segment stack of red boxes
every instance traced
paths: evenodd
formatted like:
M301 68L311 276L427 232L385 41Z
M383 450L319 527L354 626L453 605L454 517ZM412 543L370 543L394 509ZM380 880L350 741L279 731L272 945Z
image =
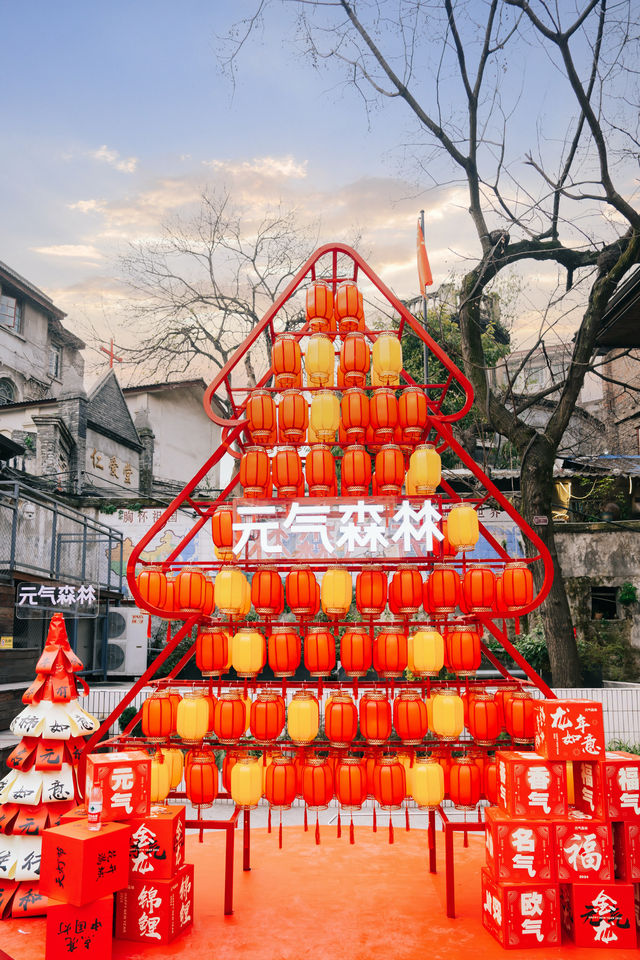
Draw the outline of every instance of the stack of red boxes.
M483 924L504 947L546 947L560 945L561 929L579 946L636 947L636 927L634 909L634 881L640 880L640 757L621 753L605 753L602 705L596 701L539 701L537 708L535 752L497 752L498 806L486 809L487 866L482 872ZM567 806L567 765L574 770L575 807Z

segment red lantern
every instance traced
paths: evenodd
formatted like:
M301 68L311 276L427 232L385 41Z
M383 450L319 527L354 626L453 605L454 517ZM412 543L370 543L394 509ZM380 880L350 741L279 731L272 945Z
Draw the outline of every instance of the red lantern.
M159 742L169 737L174 729L172 705L168 693L164 691L156 691L143 702L141 719L143 735L153 742Z
M222 692L214 705L213 731L221 743L229 744L234 743L242 737L247 726L245 704L239 692L235 691Z
M196 664L204 676L219 676L227 671L230 665L229 640L226 632L220 629L204 629L200 628L196 640Z
M404 458L401 447L390 444L382 447L376 456L375 467L378 489L381 495L399 495L404 481L405 472L404 465Z
M348 496L358 496L368 493L371 476L371 459L364 446L353 445L347 448L344 452L342 461L341 480L342 494Z
M293 613L297 616L314 616L319 602L319 588L314 575L308 568L302 566L287 575L285 585L287 602Z
M362 388L353 388L345 391L342 396L341 405L342 426L344 427L347 442L353 444L363 443L365 437L366 429L369 423L369 398Z
M339 692L332 695L328 700L325 707L325 733L332 747L343 748L349 746L356 737L358 726L358 714L356 705L349 694Z
M347 675L354 678L364 677L372 665L372 658L373 654L371 637L367 631L355 627L346 629L341 639L340 646L340 661Z
M296 797L296 771L294 762L290 758L280 755L275 755L266 770L264 794L273 809L278 810L288 810Z
M501 578L502 582L502 591L503 601L508 611L529 605L533 599L533 577L530 568L522 561L512 561L507 564Z
M501 729L499 719L499 710L494 696L483 693L478 693L469 701L467 726L472 737L479 744L485 746L492 745L497 739Z
M309 495L313 497L330 497L333 486L336 482L335 462L329 446L321 444L317 444L312 447L306 457L305 466L306 479L309 489Z
M419 572L416 568L407 567L395 572L392 578L390 592L400 613L404 616L416 614L422 605L423 595L423 582Z
M456 808L464 810L474 810L480 800L482 789L482 780L479 768L470 757L463 757L452 761L449 773L449 795Z
M363 297L354 281L344 281L337 286L334 301L334 315L337 322L338 328L341 333L361 329L363 325L364 316Z
M366 375L370 366L370 352L369 347L363 334L356 332L347 334L343 342L340 353L340 367L344 376L345 387L365 387Z
M408 664L408 642L405 634L390 630L384 630L375 638L373 650L373 666L380 678L392 678L402 675Z
M222 560L230 560L234 559L233 547L234 543L233 522L233 509L230 507L220 507L213 515L211 519L212 533L212 538L217 550L218 557Z
M206 591L207 578L199 569L183 569L174 580L174 600L177 610L183 613L192 613L202 611L207 600Z
M149 567L142 570L140 574L136 577L136 584L144 604L148 604L160 608L164 608L167 602L167 578L160 568L153 568Z
M467 606L470 612L492 612L495 604L496 582L495 574L488 567L477 566L467 570L462 581L463 595Z
M278 410L278 425L281 438L288 443L300 444L304 442L309 419L308 405L302 392L295 389L284 391Z
M481 658L480 636L477 631L463 624L452 624L444 632L445 650L445 659L447 667L460 676L471 676L480 668Z
M406 776L403 764L394 756L381 756L374 769L374 797L383 810L392 811L400 808L406 795Z
M269 691L261 691L251 703L249 727L251 734L259 744L269 744L276 740L284 728L285 720L285 709L282 697Z
M268 640L268 663L276 677L286 677L293 676L300 663L301 653L301 644L300 637L293 627L283 626L276 626Z
M427 706L418 692L411 690L404 690L394 699L393 710L393 725L401 741L407 745L417 745L421 743L428 731L428 723Z
M437 564L434 568L428 580L428 597L430 611L437 614L452 613L457 609L461 592L461 583L458 573L450 566Z
M358 574L356 580L356 603L358 611L364 616L373 617L379 617L385 609L387 597L387 580L386 575L382 568L372 567Z
M495 760L485 762L483 776L483 791L484 797L488 800L491 805L496 805L498 801L497 782L497 764Z
M359 704L360 731L364 739L369 743L375 745L385 744L391 734L392 722L392 716L391 705L382 691L374 689L362 695Z
M261 445L267 445L276 426L276 406L270 391L258 389L250 392L246 406L246 412L249 430L252 442Z
M448 537L448 522L446 519L442 521L442 529L443 539L440 543L440 552L442 557L450 557L454 556L458 553L458 549L450 544Z
M303 478L302 465L300 457L295 447L283 447L276 452L272 462L272 469L273 481L278 491L278 496L285 498L296 497L299 486Z
M417 443L422 439L428 424L428 407L426 393L417 386L409 386L401 393L398 405L398 422L402 429L404 442L413 444Z
M325 331L336 327L333 323L334 317L334 300L332 288L322 281L316 281L306 290L306 317L313 332Z
M282 390L298 387L298 377L301 372L301 353L299 345L294 335L290 334L280 334L276 339L272 347L272 366L275 377L275 386Z
M334 670L336 664L335 643L333 635L328 628L320 626L314 626L309 628L304 641L304 665L312 677L326 677Z
M328 760L317 757L310 757L302 768L302 796L310 811L315 812L326 809L334 794L334 779L331 765Z
M514 691L505 702L505 728L516 744L527 744L534 740L535 734L535 701L524 691Z
M366 772L359 760L354 757L344 757L337 762L335 772L335 795L342 807L352 810L359 810L367 797Z
M500 727L501 729L505 728L506 712L506 704L510 697L520 688L515 684L505 684L497 689L495 693L495 700L498 707L498 716Z
M212 751L190 751L191 756L189 761L185 766L185 781L187 797L193 805L202 807L211 805L218 796L218 769Z
M395 429L398 423L398 402L394 391L386 388L376 390L370 402L369 411L370 422L373 429L373 435L375 443L387 444L393 441Z
M272 568L265 568L254 573L251 584L251 601L256 611L260 616L269 618L279 616L284 608L284 589L278 572Z
M251 498L259 498L265 496L267 489L271 482L271 471L269 457L266 451L260 447L249 447L241 457L239 474L241 484L244 489L245 496Z

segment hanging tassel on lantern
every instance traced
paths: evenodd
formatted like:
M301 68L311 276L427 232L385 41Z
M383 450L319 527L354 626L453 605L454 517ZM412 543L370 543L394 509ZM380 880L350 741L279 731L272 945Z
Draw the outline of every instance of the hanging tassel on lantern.
M394 830L392 822L392 817L390 812L389 821L389 844L393 844L394 842Z
M354 844L355 842L354 827L352 815L351 813L350 826L350 844Z
M340 838L342 833L341 828L341 821L340 812L338 813L337 826L337 838Z
M307 807L305 804L304 815L304 831L307 832L308 830L308 822Z
M374 833L378 832L377 831L377 827L376 808L374 803L373 810L373 821L372 828Z
M269 807L268 812L268 822L267 827L269 835L272 831L271 811L271 807Z
M318 818L318 814L316 814L315 840L316 844L316 845L320 845L320 831Z
M407 805L405 808L405 827L407 832L411 831L410 830L410 825L409 810Z
M280 812L279 833L279 849L282 849L282 813Z

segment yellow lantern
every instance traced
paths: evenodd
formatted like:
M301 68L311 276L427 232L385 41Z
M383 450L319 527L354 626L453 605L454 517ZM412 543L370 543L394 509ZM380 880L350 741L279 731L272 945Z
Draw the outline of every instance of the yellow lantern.
M328 387L333 379L335 361L334 347L331 339L323 333L315 333L309 339L305 355L305 368L307 376L307 385L311 387Z
M239 677L251 678L257 676L266 664L266 641L264 636L258 631L246 628L240 630L234 635L232 643L232 653L231 664Z
M444 798L445 789L443 768L438 761L429 757L415 758L412 773L410 792L417 805L422 808L433 809L440 805Z
M417 676L437 676L444 664L444 641L442 635L437 630L420 630L408 637L408 666L411 673Z
M310 426L315 436L319 438L321 442L333 442L340 422L340 403L337 393L327 390L320 390L312 396L310 411Z
M433 731L440 740L456 740L464 728L464 714L463 701L454 690L442 689L433 698L433 717L432 721Z
M464 504L453 506L448 515L447 522L447 536L449 543L453 549L462 551L473 550L479 540L479 523L477 511L471 506Z
M159 749L151 759L150 801L153 803L163 803L170 791L171 787L171 775L172 769L171 764Z
M200 744L208 731L209 719L209 706L206 699L198 689L187 692L178 705L177 709L176 726L177 732L185 744Z
M441 458L433 444L424 444L418 446L411 455L408 474L411 479L412 492L407 489L407 495L414 495L429 496L433 495L441 480ZM406 486L409 487L409 480Z
M171 769L171 789L175 789L180 783L182 779L184 767L184 756L181 749L174 747L164 749L165 762L168 762Z
M403 766L405 771L406 791L408 797L412 791L412 783L414 764L414 759L411 754L404 752L399 752L395 754L397 759Z
M341 567L330 567L323 576L321 587L321 603L323 611L332 618L340 618L346 616L351 606L353 590L351 572Z
M262 795L262 765L256 757L238 757L231 771L230 784L230 793L234 802L245 810L250 810L257 806Z
M295 743L302 745L312 742L318 734L319 728L319 708L318 701L310 692L301 690L294 695L288 707L287 714L287 726L289 738Z
M376 377L382 385L398 385L400 374L403 368L402 347L397 335L390 333L383 333L375 340L372 351L373 359L373 367Z
M250 586L243 572L238 567L228 567L219 571L215 579L214 592L215 606L224 614L233 618L238 618L246 615L250 606L251 595Z

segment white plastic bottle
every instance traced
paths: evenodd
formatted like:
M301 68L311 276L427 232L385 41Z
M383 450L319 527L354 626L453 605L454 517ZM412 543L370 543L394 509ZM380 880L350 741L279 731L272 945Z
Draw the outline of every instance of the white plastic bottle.
M88 803L87 807L88 813L87 819L88 823L88 829L94 831L99 831L101 828L101 817L103 802L103 796L102 789L99 783L95 783L90 789Z

